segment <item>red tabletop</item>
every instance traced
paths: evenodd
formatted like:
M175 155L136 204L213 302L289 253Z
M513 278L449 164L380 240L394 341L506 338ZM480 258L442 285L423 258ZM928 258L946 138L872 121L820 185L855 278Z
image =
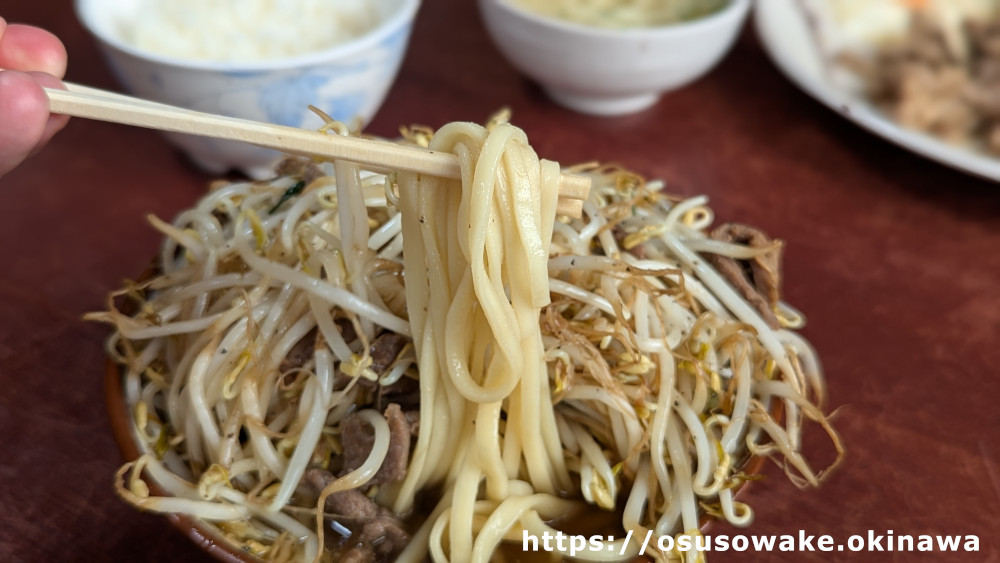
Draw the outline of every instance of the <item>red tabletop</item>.
M1000 246L1000 185L979 180L918 157L864 132L794 88L772 65L749 30L719 68L689 88L668 95L649 111L623 118L583 117L556 106L502 59L485 34L473 1L429 0L424 3L400 77L369 132L394 137L400 124L422 123L436 127L453 120L483 121L499 107L509 106L541 156L569 163L598 159L620 163L650 177L664 178L677 194L708 194L719 219L745 221L787 241L786 297L809 316L805 334L817 348L825 368L837 426L848 449L846 463L817 489L799 490L772 464L744 498L757 512L749 530L714 529L723 533L832 535L843 543L853 534L978 534L979 554L905 554L715 553L709 561L883 561L1000 560ZM111 436L103 401L104 327L82 322L81 314L102 308L106 293L140 271L155 252L159 237L145 222L146 213L169 219L203 194L208 181L153 132L77 119L42 152L0 181L0 242L7 249L0 264L0 559L20 561L166 561L208 559L160 517L137 512L116 498L111 477L122 461ZM76 21L69 0L2 1L0 14L12 22L34 23L60 35L71 54L68 80L101 87L115 87L91 40ZM819 433L809 433L821 446L806 450L822 461L830 454Z

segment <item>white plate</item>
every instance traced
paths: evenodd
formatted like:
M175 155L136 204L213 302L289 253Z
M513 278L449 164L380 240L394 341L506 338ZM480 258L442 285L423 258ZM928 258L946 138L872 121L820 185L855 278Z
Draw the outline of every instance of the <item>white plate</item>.
M944 143L926 135L901 128L874 109L865 101L835 85L828 77L825 62L813 35L803 8L798 0L758 0L755 9L755 21L758 34L765 49L775 63L788 78L809 94L859 125L909 150L957 169L1000 182L1000 160Z

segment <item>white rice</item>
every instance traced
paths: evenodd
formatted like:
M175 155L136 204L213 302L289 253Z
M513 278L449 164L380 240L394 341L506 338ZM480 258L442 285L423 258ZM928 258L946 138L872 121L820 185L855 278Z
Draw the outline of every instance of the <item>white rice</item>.
M214 61L242 62L289 57L319 51L356 38L377 26L379 14L375 3L368 0L136 0L130 17L124 17L118 24L122 39L140 49L177 58Z

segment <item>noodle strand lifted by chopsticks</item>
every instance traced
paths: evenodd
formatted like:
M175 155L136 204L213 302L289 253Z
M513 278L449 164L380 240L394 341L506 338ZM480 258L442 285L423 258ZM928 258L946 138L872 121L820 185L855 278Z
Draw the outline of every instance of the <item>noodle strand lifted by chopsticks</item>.
M407 296L415 343L432 342L434 350L417 345L418 357L435 359L435 365L421 361L421 430L411 467L394 508L399 513L412 508L416 491L443 485L452 490L451 507L438 518L448 518L448 551L452 560L469 561L473 552L492 553L494 546L482 547L473 528L475 503L480 497L480 483L484 481L486 499L498 503L509 496L509 479L518 479L522 466L534 491L551 496L572 487L556 431L538 321L541 307L549 303L546 264L553 223L559 168L552 163L540 162L528 145L524 133L505 123L490 130L469 124L453 124L436 133L431 148L459 154L463 177L460 185L441 185L437 182L400 174L400 202L403 216L404 256L407 261ZM427 220L439 209L458 209L455 217L443 222ZM414 541L402 557L419 559L421 548ZM452 456L427 454L447 451L449 444L463 444ZM447 313L423 315L425 310ZM424 381L428 374L434 387Z

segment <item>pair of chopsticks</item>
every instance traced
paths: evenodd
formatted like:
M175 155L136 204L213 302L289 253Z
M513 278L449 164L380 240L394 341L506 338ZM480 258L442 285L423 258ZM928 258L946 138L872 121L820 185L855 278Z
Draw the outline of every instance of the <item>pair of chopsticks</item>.
M455 155L384 141L342 136L195 111L66 82L67 90L46 89L50 102L50 110L55 113L154 129L244 142L293 154L351 161L385 171L396 170L415 172L437 177L456 179L461 177L459 162ZM560 180L557 214L579 217L590 190L590 178L563 173Z

